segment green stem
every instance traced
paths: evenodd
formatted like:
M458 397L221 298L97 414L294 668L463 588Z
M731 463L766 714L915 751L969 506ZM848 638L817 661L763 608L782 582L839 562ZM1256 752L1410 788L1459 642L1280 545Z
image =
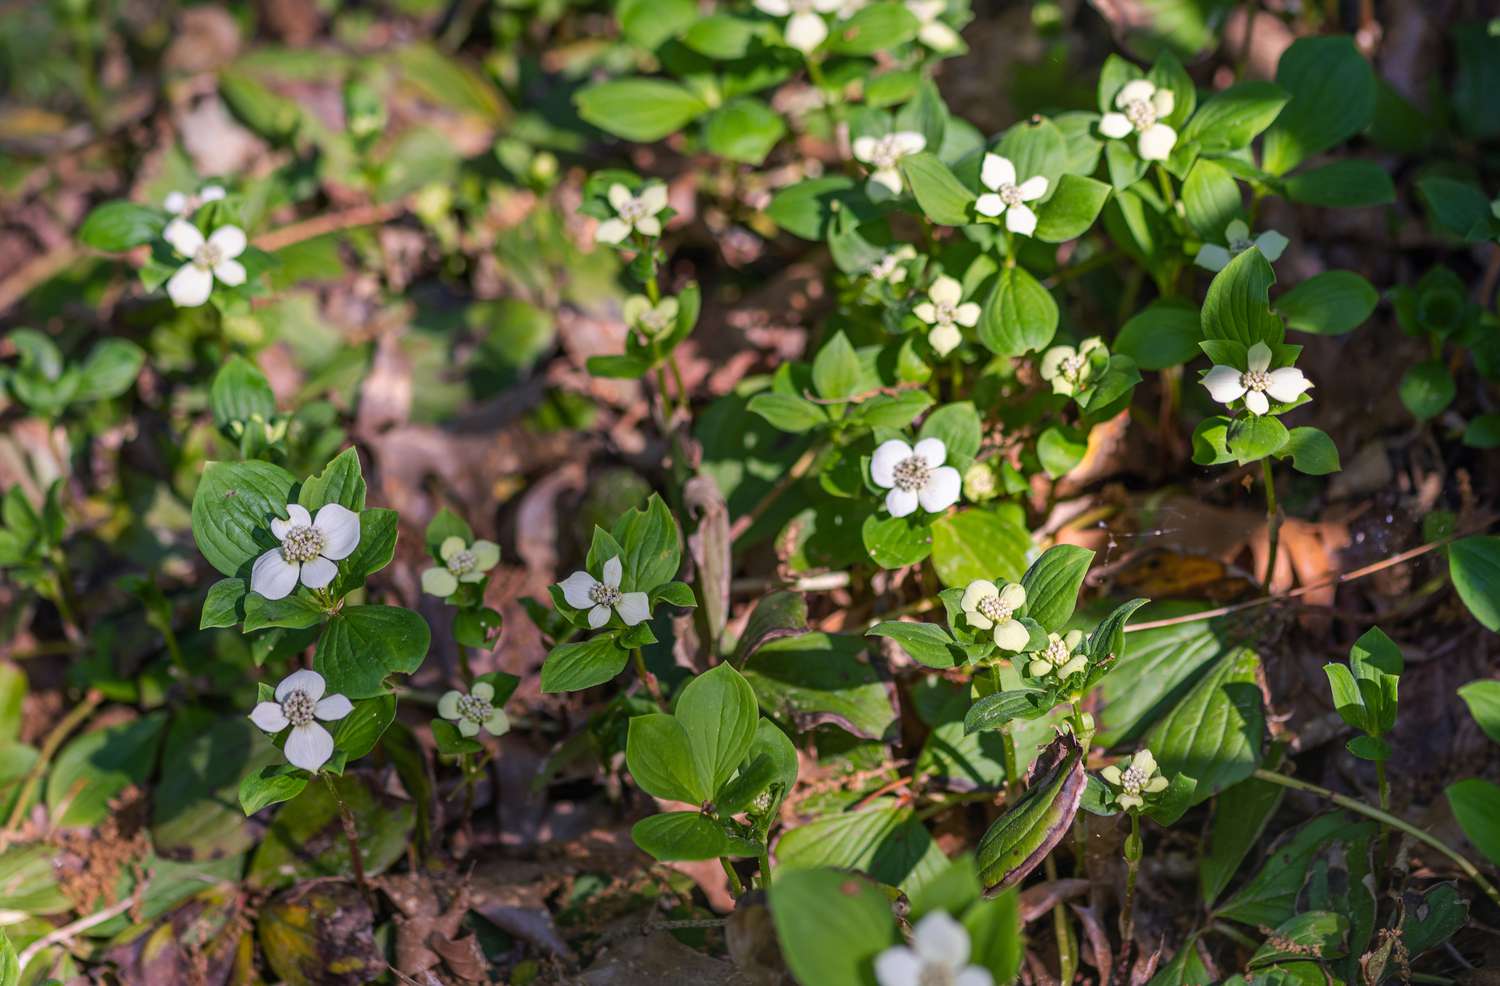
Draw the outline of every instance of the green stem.
M762 852L759 856L758 860L760 872L760 880L761 890L770 891L772 880L772 873L770 860L768 852Z
M1222 922L1215 922L1210 926L1211 930L1215 931L1221 934L1253 952L1260 948L1260 943L1232 926Z
M1252 776L1257 779L1319 796L1339 806L1373 819L1400 831L1446 856L1496 904L1500 906L1500 891L1483 876L1472 862L1436 837L1385 811L1368 805L1360 801L1308 782L1298 780L1273 771L1258 768Z
M373 896L366 878L358 835L357 824L352 813L338 791L331 774L322 771L320 775L338 808L354 874L358 885L367 902L373 909L374 903Z
M1019 792L1020 787L1019 766L1015 741L1012 731L1012 724L1008 722L1001 728L1003 760L1006 774L1006 783L1007 799L1013 799Z
M1134 934L1134 909L1135 890L1141 852L1141 842L1140 821L1138 812L1132 811L1130 815L1131 823L1131 833L1125 847L1124 857L1127 865L1127 875L1120 923L1122 943L1125 948L1129 948Z
M1060 901L1054 905L1053 912L1054 928L1059 958L1059 982L1063 984L1071 984L1075 973L1077 960L1073 948L1073 942L1065 905ZM1049 855L1045 861L1047 880L1055 884L1059 877L1055 858Z
M1165 200L1170 209L1176 203L1176 194L1169 174L1161 164L1157 163L1153 166Z
M720 857L720 861L728 879L732 893L735 898L741 897L745 891L743 884L739 876L727 858Z
M85 721L104 700L104 693L93 689L85 696L84 700L58 721L45 738L31 767L27 773L14 806L4 828L4 835L12 834L19 828L31 803L32 796L58 749L70 733Z
M1271 459L1267 457L1262 459L1263 473L1263 485L1266 499L1268 532L1268 553L1263 581L1263 591L1269 592L1274 574L1278 551L1280 520L1274 482Z
M645 663L643 653L640 648L634 648L632 652L632 658L637 675L659 706L666 710L667 706L655 677L651 675Z

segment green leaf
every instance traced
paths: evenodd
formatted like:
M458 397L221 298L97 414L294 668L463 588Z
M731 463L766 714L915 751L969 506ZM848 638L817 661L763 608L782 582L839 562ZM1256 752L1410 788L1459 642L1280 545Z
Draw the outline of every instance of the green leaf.
M310 590L299 586L293 593L281 599L271 600L258 593L251 592L244 596L243 607L244 631L247 633L271 627L281 627L291 629L305 629L318 625L323 619L325 614L322 604Z
M1404 919L1401 926L1401 939L1409 955L1414 957L1441 944L1468 924L1469 905L1459 894L1452 882L1434 885L1421 894L1408 890L1403 895Z
M622 671L629 659L629 652L616 644L613 634L605 633L585 641L558 645L549 652L542 668L541 683L542 691L548 693L577 691L610 681Z
M1307 911L1295 915L1278 927L1268 941L1251 956L1248 967L1252 969L1262 968L1284 959L1312 957L1322 959L1336 959L1348 953L1346 941L1349 930L1349 920L1342 915L1323 911Z
M1094 557L1093 551L1074 545L1059 544L1049 548L1032 563L1021 579L1021 585L1026 591L1026 615L1040 623L1048 633L1060 632L1072 617L1083 582Z
M1043 117L1033 117L1014 124L1006 130L994 148L995 153L1010 160L1013 164L1019 179L1024 180L1034 176L1046 176L1052 186L1056 186L1068 160L1067 139L1057 125Z
M111 201L94 208L85 219L78 232L79 240L88 247L107 252L122 252L156 240L160 237L170 217L163 210L126 201Z
M819 351L813 362L812 371L813 384L819 396L825 399L839 399L853 396L860 391L862 375L859 358L850 342L842 331L833 335Z
M694 811L679 811L653 815L638 822L631 829L632 838L639 847L659 861L711 859L728 854L728 843L722 826L709 817Z
M1259 341L1274 347L1282 342L1284 332L1280 319L1270 310L1269 289L1276 279L1270 264L1256 247L1239 253L1211 282L1202 310L1203 338L1232 340L1248 347Z
M110 815L109 801L130 785L142 786L154 770L167 719L165 712L155 712L138 719L94 730L72 739L59 752L47 777L45 801L53 825L66 828L96 826Z
M441 545L448 537L459 537L467 546L475 540L474 533L468 522L445 506L433 516L424 533L424 543L429 553L435 558L439 558Z
M1025 557L1031 545L1029 533L1008 515L982 508L970 508L938 518L932 525L932 548L934 569L945 586L961 587L976 579L1015 581L1025 570Z
M949 168L932 153L924 152L903 158L899 164L919 206L928 219L937 224L947 226L964 226L972 222L972 208L976 195L961 183Z
M1157 299L1126 322L1115 339L1112 347L1114 352L1132 357L1141 370L1159 370L1187 363L1199 354L1198 344L1203 337L1198 308L1182 299Z
M210 406L217 426L224 430L233 421L245 422L257 417L269 422L276 412L275 397L268 380L258 367L242 356L233 353L215 375L210 392Z
M867 644L862 638L818 633L806 633L765 641L747 660L742 670L766 715L799 732L825 724L836 725L855 736L882 740L896 725L896 714L881 676L867 660Z
M316 514L319 508L329 503L337 503L357 513L365 509L366 486L357 450L351 445L329 462L322 471L303 482L297 501L312 514Z
M826 45L829 51L849 55L872 55L890 50L913 39L920 25L916 17L903 4L889 3L874 3L860 9L851 17L833 23Z
M1328 475L1339 471L1341 467L1337 448L1327 434L1314 427L1304 426L1289 430L1285 444L1274 454L1279 458L1284 459L1290 457L1296 470L1307 475Z
M1053 340L1059 320L1058 305L1048 290L1023 267L1006 267L1001 271L994 290L985 306L978 328L979 338L992 352L1002 356L1018 356L1045 348Z
M396 511L382 508L364 509L360 514L360 540L356 548L349 556L338 563L339 572L331 587L332 596L339 598L364 585L369 575L381 570L393 560L398 534L398 516Z
M628 78L611 80L589 86L575 96L580 115L585 121L611 134L631 141L648 142L658 140L680 130L708 110L708 106L699 96L680 84L658 79Z
M1448 550L1450 577L1460 597L1477 620L1492 632L1500 632L1500 537L1490 536L1467 537L1451 544Z
M1492 449L1500 447L1500 414L1495 413L1479 414L1467 424L1462 439L1464 445L1478 449Z
M1276 417L1265 415L1243 414L1230 421L1226 438L1228 450L1241 464L1256 461L1279 452L1289 443L1289 431Z
M425 620L418 614L400 607L380 605L346 606L331 618L314 651L314 668L326 679L329 692L342 694L354 700L374 697L385 692L385 678L394 673L411 674L423 663L430 643L430 631Z
M688 730L677 718L662 712L632 717L629 724L626 755L627 765L638 786L649 794L660 798L694 804L705 802L712 796L713 789L697 761Z
M1236 84L1216 93L1201 105L1182 130L1180 138L1182 142L1197 142L1202 153L1215 155L1246 147L1275 120L1288 100L1289 94L1278 86L1265 81L1248 81Z
M880 882L912 892L933 876L946 861L927 830L909 808L892 807L890 799L875 799L872 807L825 816L784 832L777 844L777 861L783 872L829 866L866 873Z
M1379 294L1369 282L1359 275L1349 271L1335 270L1322 273L1309 278L1276 299L1275 307L1286 319L1289 328L1321 335L1339 335L1350 331L1362 324L1374 310L1379 300Z
M869 882L853 874L826 869L779 872L769 892L770 909L779 945L789 970L798 982L830 986L875 986L873 963L876 956L899 941L889 899Z
M1280 785L1251 778L1230 787L1221 794L1216 802L1206 847L1199 864L1199 882L1201 898L1205 907L1210 908L1223 892L1262 834L1267 824L1281 802L1286 790Z
M199 630L234 626L241 621L240 607L248 590L248 585L244 580L236 578L225 578L216 582L210 588L203 605Z
M918 441L929 438L938 438L944 443L946 454L945 464L957 468L961 473L969 466L981 447L983 432L982 422L975 406L970 401L960 401L943 405L927 416L917 436Z
M1374 162L1358 160L1345 160L1301 172L1286 179L1284 185L1287 197L1295 201L1316 206L1350 208L1389 204L1395 201L1395 187L1387 170Z
M695 51L716 60L731 60L744 56L758 29L756 24L751 21L728 14L712 14L694 19L682 36L683 43Z
M252 858L245 880L252 887L279 887L321 877L343 877L351 870L349 845L340 833L340 808L327 784L310 784L288 805L276 813L263 841ZM399 802L371 789L360 776L352 774L333 779L334 788L354 819L365 874L375 876L401 860L409 845L417 808L410 802Z
M1347 724L1356 729L1367 732L1372 731L1358 686L1349 668L1342 664L1329 663L1324 665L1324 670L1330 686L1335 708L1339 715Z
M940 669L953 667L963 662L964 658L952 638L944 628L935 624L900 621L885 621L867 630L867 635L889 638L897 642L913 659L926 666Z
M1374 71L1349 37L1324 36L1299 38L1280 56L1275 83L1291 97L1265 136L1262 166L1273 175L1282 175L1302 161L1362 131L1372 120L1376 96Z
M1456 384L1445 363L1440 360L1431 360L1409 367L1402 377L1398 390L1402 402L1414 417L1423 421L1435 417L1452 403L1456 395Z
M712 797L727 783L745 759L755 735L759 714L754 691L745 679L730 664L721 664L692 679L683 690L676 704L675 716L686 732L699 780Z
M851 211L857 224L877 219L881 214L852 178L843 174L794 183L778 191L767 208L765 213L783 229L807 240L824 240L834 227L834 217L841 212Z
M800 397L779 393L763 392L750 399L748 410L759 415L778 429L797 435L828 423L827 412L820 406Z
M1229 171L1212 160L1200 159L1193 165L1182 185L1181 199L1188 223L1201 238L1217 243L1223 239L1227 227L1242 211L1242 197L1239 185Z
M1471 715L1487 736L1496 743L1500 743L1500 681L1489 679L1481 679L1469 683L1458 689L1458 694L1465 702Z
M681 558L680 539L676 523L661 497L653 492L645 507L627 511L614 525L613 534L623 551L621 558L623 569L621 587L626 591L650 591L672 580L677 573Z
M1056 479L1068 474L1081 463L1087 451L1087 435L1068 427L1054 425L1046 429L1037 439L1037 457L1049 477Z
M871 559L882 568L893 569L916 564L927 558L932 551L933 533L926 514L921 512L898 518L880 512L867 515L861 524L861 539Z
M297 129L302 119L302 112L295 102L276 93L248 73L234 69L227 69L219 73L218 92L234 116L249 129L274 144L284 143Z
M1062 734L1038 758L1027 792L991 825L976 848L976 859L981 883L987 896L992 896L1024 879L1066 835L1080 804L1086 781L1081 749L1070 734Z
M245 775L239 784L238 799L245 816L250 816L271 805L288 801L298 796L307 785L309 778L307 773L284 763L269 765Z
M1432 175L1418 180L1418 186L1435 223L1446 231L1470 241L1481 241L1495 236L1500 227L1488 197L1474 184L1438 175Z
M1445 788L1445 794L1454 815L1469 841L1493 864L1500 865L1500 787L1491 782L1477 778L1470 778L1458 782Z
M760 100L749 97L740 97L713 111L704 122L704 136L706 145L711 152L727 159L753 165L760 165L786 132L786 126L781 116Z
M394 719L396 712L396 700L394 695L387 694L354 703L354 710L332 728L336 749L344 755L348 763L370 754Z
M1184 774L1198 783L1190 803L1197 804L1250 776L1259 764L1264 723L1260 693L1256 678L1260 662L1253 651L1240 647L1225 654L1164 719L1160 720L1147 737L1146 745L1153 751L1163 775Z
M1026 688L1015 688L987 695L972 704L964 719L964 731L966 735L985 730L1001 728L1014 719L1033 719L1049 710L1042 703L1048 694L1040 689Z
M1378 829L1374 822L1355 821L1343 813L1335 812L1319 816L1302 825L1276 845L1258 872L1217 909L1216 915L1252 925L1274 927L1296 914L1298 898L1308 880L1309 872L1320 855L1342 852L1348 857L1360 843L1366 843Z
M195 493L192 508L193 533L200 551L213 567L226 576L237 576L257 557L277 544L268 527L272 518L283 516L295 478L277 465L258 460L233 463L207 462Z
M1193 463L1200 465L1216 465L1235 461L1235 456L1228 451L1228 433L1232 420L1223 416L1211 416L1202 420L1195 428L1191 439L1193 450Z
M134 343L121 339L106 339L92 349L80 369L77 388L72 399L76 402L107 400L123 394L134 384L145 358L145 352Z
M1111 185L1080 175L1064 173L1058 180L1051 196L1036 209L1038 220L1033 236L1042 242L1059 243L1079 238L1093 225L1112 191Z

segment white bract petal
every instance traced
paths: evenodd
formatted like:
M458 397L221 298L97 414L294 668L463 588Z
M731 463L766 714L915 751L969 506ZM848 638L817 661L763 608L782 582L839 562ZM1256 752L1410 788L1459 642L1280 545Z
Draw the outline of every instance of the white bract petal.
M568 605L576 609L582 610L594 605L591 593L600 583L586 571L577 571L559 584Z
M886 496L885 503L888 512L894 517L905 517L916 511L919 504L918 496L915 492L899 489L891 489Z
M1230 252L1226 247L1210 243L1205 243L1199 249L1194 261L1197 265L1213 272L1217 272L1226 267L1232 258Z
M975 302L967 302L957 306L954 312L954 320L960 325L967 327L972 327L977 324L982 310L979 304Z
M1152 161L1168 159L1176 142L1177 135L1174 129L1164 124L1158 123L1150 127L1140 134L1138 142L1139 155L1144 160Z
M1264 342L1256 342L1247 351L1248 362L1246 367L1252 372L1265 372L1269 367L1272 355L1271 350Z
M1207 389L1214 400L1223 404L1228 404L1244 395L1247 389L1242 382L1242 372L1234 367L1215 365L1202 378L1200 382Z
M961 968L967 964L970 953L970 938L964 927L945 912L933 910L914 927L912 937L913 947L918 956L928 965L945 966L951 969Z
M954 467L944 466L933 470L927 484L918 491L919 502L924 509L931 513L940 513L959 501L962 488L962 477Z
M1100 119L1098 126L1100 133L1106 137L1117 139L1126 137L1132 132L1133 128L1129 120L1124 114L1115 112L1104 113Z
M962 295L962 288L960 283L954 278L945 275L937 278L929 290L929 296L934 303L940 306L955 306L960 302Z
M1269 401L1264 392L1258 391L1249 391L1244 398L1245 407L1252 413L1258 415L1265 415L1269 410Z
M241 285L247 280L248 274L243 264L236 260L223 260L212 268L212 273L215 278L225 285L232 287Z
M810 11L806 11L792 15L786 24L785 33L786 42L792 47L805 53L813 51L827 38L828 28L821 15Z
M1294 401L1313 385L1311 381L1307 380L1302 371L1294 367L1284 367L1271 372L1268 377L1266 392L1278 402L1287 403Z
M315 703L322 697L326 689L326 682L318 672L307 669L300 669L291 673L278 684L274 694L278 702L284 702L293 692L301 692Z
M895 946L885 950L878 955L875 962L875 975L880 986L921 986L924 964L921 958L910 948L903 946Z
M288 533L295 527L306 527L312 525L312 517L306 509L299 504L292 503L286 505L287 519L273 518L270 523L270 527L273 534L279 541L284 541Z
M316 772L331 758L334 746L332 735L323 727L314 722L293 727L284 746L284 753L288 761L296 766L309 771Z
M920 458L931 468L935 469L943 465L946 459L946 446L942 440L934 437L919 440L912 449L910 453Z
M927 337L930 346L939 357L947 356L963 342L962 332L954 325L950 324L939 325L930 330Z
M602 605L595 605L588 613L588 622L590 629L598 629L605 625L610 620L610 606Z
M460 700L463 694L456 690L449 690L439 699L437 710L440 717L452 720L460 718Z
M282 555L281 549L271 549L260 556L253 565L251 576L251 590L270 600L279 600L290 594L297 585L300 571L300 565L288 562Z
M1018 189L1022 201L1032 201L1040 198L1046 194L1049 184L1047 177L1038 175L1030 178L1019 184Z
M1027 206L1023 204L1017 204L1012 206L1006 216L1006 226L1010 231L1018 234L1030 236L1035 230L1038 219L1035 213Z
M301 583L313 589L320 589L329 585L337 575L338 570L335 563L323 557L317 557L301 564L300 579Z
M1289 244L1289 239L1275 230L1269 230L1260 234L1254 241L1256 246L1268 262L1274 262L1279 259Z
M900 171L894 167L876 168L869 176L869 182L884 188L894 195L900 195L904 189L904 182Z
M192 258L205 243L205 239L201 231L192 223L182 218L177 218L169 222L163 231L163 238L176 250L185 257Z
M315 709L315 717L324 721L336 721L342 719L353 711L352 702L345 696L341 694L334 694L326 697L317 702Z
M790 13L791 9L789 0L755 0L754 5L757 9L771 16L786 16Z
M188 203L188 197L185 193L178 191L172 191L167 194L163 201L163 208L167 211L176 214L180 214L187 211Z
M629 236L631 229L630 225L616 217L602 221L596 228L595 235L596 242L611 245L617 244L623 241Z
M242 229L233 225L226 225L215 230L207 239L207 243L215 247L222 259L232 259L242 254L248 244L246 235Z
M196 307L206 303L212 291L213 277L211 271L201 268L192 262L181 267L167 282L165 288L169 297L177 307Z
M602 572L602 582L604 586L611 588L618 588L621 583L623 572L622 562L617 555L605 561Z
M325 540L320 554L327 559L341 560L349 556L358 545L360 538L360 519L357 513L337 503L329 503L320 508L312 523L313 528L320 532Z
M877 486L889 489L895 485L895 467L901 462L911 457L914 451L907 443L898 439L889 439L876 448L871 460L871 479Z
M998 190L1004 185L1015 184L1017 175L1013 163L1008 159L992 153L987 153L983 158L981 174L981 181L984 186L992 190Z
M634 626L645 621L650 618L649 598L646 592L628 592L623 594L615 608L627 626Z
M249 716L254 724L263 731L274 734L279 732L286 727L289 723L278 702L266 701L257 704Z
M998 194L991 192L980 195L976 200L974 206L976 212L981 215L991 217L997 217L1003 213L1006 207L1004 201Z
M1115 98L1115 106L1122 108L1134 102L1150 101L1157 90L1155 85L1147 79L1135 79L1122 86Z

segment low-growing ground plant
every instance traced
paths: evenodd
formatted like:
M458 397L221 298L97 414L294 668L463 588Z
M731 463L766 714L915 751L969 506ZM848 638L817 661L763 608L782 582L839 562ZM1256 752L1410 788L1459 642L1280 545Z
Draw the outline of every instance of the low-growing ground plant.
M723 983L895 986L1483 983L1500 917L1500 538L1493 534L1499 441L1500 25L1475 11L1224 4L972 4L967 0L597 0L125 7L81 1L0 11L0 70L0 319L0 984Z

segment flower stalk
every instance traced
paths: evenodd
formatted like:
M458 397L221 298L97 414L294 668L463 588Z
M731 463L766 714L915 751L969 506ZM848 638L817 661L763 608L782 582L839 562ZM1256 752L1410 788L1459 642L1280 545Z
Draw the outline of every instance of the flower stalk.
M358 886L367 903L373 908L374 898L365 874L356 821L351 811L339 793L331 775L326 772L319 773L339 811L345 838L348 846L351 863Z

